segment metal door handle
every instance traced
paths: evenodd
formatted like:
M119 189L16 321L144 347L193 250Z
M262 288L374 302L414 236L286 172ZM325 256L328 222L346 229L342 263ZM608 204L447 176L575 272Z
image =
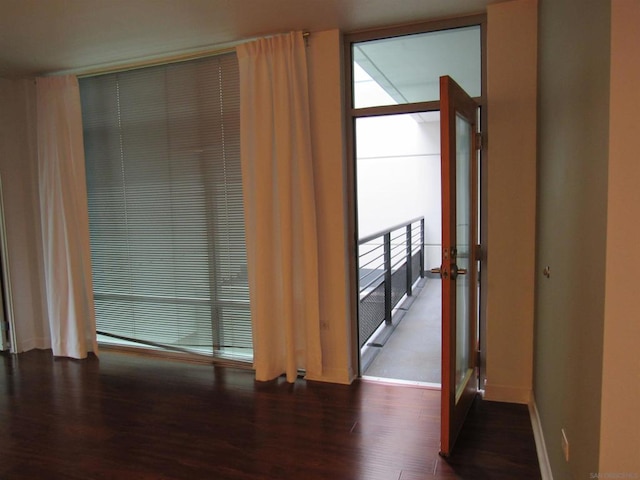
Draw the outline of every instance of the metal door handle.
M458 275L463 275L467 274L467 269L461 268L459 268L456 264L452 264L451 267L451 276L452 280L456 279Z
M445 279L447 279L449 275L449 273L448 271L445 267L444 271L441 267L436 267L438 268L434 268L430 269L430 273L437 274L442 278Z

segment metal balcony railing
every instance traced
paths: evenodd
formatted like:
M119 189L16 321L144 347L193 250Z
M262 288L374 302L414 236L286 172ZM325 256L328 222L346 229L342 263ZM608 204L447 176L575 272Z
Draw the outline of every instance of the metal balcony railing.
M363 347L383 322L392 325L392 312L403 297L412 295L412 286L420 278L424 277L424 217L420 217L376 233L359 240L359 347Z

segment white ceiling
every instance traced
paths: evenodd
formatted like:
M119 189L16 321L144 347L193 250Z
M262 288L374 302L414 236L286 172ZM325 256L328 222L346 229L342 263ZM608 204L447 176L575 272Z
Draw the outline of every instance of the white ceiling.
M295 30L319 31L337 28L345 32L377 27L411 23L445 17L483 12L488 4L497 0L0 0L0 76L20 76L59 71L87 69L96 66L130 62L135 60L221 46L258 36Z

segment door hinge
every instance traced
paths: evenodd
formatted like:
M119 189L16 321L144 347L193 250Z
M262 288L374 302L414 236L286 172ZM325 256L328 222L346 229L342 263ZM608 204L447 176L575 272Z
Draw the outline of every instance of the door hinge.
M476 135L476 149L478 150L482 150L483 146L483 136L482 132L477 132Z
M483 260L482 255L482 245L478 244L475 245L474 253L474 257L476 261L481 261Z

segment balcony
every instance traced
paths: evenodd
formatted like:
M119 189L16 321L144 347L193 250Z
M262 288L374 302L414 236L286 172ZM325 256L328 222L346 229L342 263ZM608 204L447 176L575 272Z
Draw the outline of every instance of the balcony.
M430 279L425 273L424 217L420 217L372 234L359 241L359 343L361 358L361 371L363 375L413 383L440 384L440 279Z

